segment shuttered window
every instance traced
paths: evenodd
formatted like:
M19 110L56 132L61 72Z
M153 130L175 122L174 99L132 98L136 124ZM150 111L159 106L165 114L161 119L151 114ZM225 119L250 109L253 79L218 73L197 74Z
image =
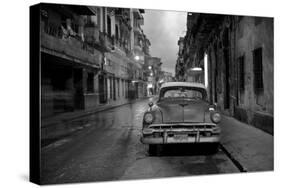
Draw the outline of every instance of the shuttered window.
M87 82L87 92L92 93L90 92L94 92L94 74L92 73L88 73Z
M262 55L262 48L258 48L253 51L253 62L254 80L254 85L255 93L257 94L261 92L263 92L264 87L263 82L263 72Z
M245 87L245 62L244 64L245 60L245 56L243 56L245 55L241 56L238 58L239 76L239 86L240 92L243 91L244 91Z

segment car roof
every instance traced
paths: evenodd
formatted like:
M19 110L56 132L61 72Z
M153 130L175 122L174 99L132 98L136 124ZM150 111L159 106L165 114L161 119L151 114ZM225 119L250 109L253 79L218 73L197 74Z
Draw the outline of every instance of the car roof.
M195 82L167 82L162 84L160 89L170 87L182 86L183 87L194 87L204 89L206 90L206 88L204 84Z

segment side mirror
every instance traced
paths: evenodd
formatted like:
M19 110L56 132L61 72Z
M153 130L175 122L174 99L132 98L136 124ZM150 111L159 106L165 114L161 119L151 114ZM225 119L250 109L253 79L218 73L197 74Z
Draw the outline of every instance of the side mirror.
M152 107L153 106L153 102L149 102L148 105L150 107Z
M217 109L217 103L215 103L213 104L215 109Z

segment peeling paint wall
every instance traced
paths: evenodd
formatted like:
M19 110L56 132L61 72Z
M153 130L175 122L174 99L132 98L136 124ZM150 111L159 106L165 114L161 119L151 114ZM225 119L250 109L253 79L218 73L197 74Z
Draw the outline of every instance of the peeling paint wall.
M243 55L245 56L245 91L240 93L239 106L248 110L255 111L259 111L268 113L272 115L273 113L273 18L266 18L244 17L239 23L236 31L237 35L237 39L236 50L237 51L236 58L237 58ZM253 50L257 48L262 48L263 77L264 90L262 94L256 95L254 91L254 84L253 61ZM261 19L258 23L257 19Z
M273 134L273 55L273 18L260 17L238 16L225 15L217 16L202 14L198 13L196 19L191 16L192 25L189 24L187 35L185 37L187 40L184 46L184 64L183 68L185 73L183 81L191 81L186 70L193 66L201 66L203 59L202 53L207 53L208 59L209 100L218 104L218 108L224 113L233 116L242 121L255 126ZM254 50L259 49L259 58L254 61ZM240 67L241 61L240 57L244 57L244 73ZM263 86L258 89L255 81ZM202 78L194 79L202 82ZM257 63L259 67L259 71L257 71Z
M226 113L235 116L239 119L262 129L266 126L265 130L271 133L273 132L273 52L273 18L241 17L232 17L231 24L228 23L227 18L223 23L220 30L208 46L207 52L209 56L209 82L210 100L217 102L220 109ZM253 51L258 48L262 48L262 56L263 84L264 88L261 93L256 93L254 86L254 72ZM244 55L244 69L245 73L244 75L245 85L243 90L239 88L239 73L238 58ZM267 121L263 121L263 126L255 119L270 119ZM228 40L229 46L225 46L225 39ZM229 90L226 89L227 81L229 85ZM225 32L228 32L228 37L225 37ZM229 106L225 104L228 100ZM269 122L269 125L264 122ZM226 75L228 70L228 76Z

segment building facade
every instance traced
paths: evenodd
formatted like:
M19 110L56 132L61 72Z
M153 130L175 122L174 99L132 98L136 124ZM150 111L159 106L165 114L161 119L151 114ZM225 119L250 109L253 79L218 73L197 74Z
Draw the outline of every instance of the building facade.
M218 104L218 106L223 112L233 116L240 120L273 134L273 18L208 14L192 13L188 13L187 20L187 33L185 37L183 57L184 65L180 71L184 72L184 76L185 81L189 77L187 69L194 66L198 67L202 67L207 76L203 74L193 78L193 81L207 82L208 88L209 100Z
M161 72L160 70L159 77L158 84L160 88L162 84L166 82L170 82L174 81L174 80L173 76L171 72L167 72L162 70Z
M145 59L144 69L145 71L145 77L147 77L147 86L148 84L147 91L148 95L154 95L158 92L159 88L159 83L161 72L161 64L162 66L161 58L156 57L146 56Z
M184 73L185 67L184 67L185 65L183 57L184 51L184 47L185 39L184 37L180 37L178 41L178 46L179 48L176 65L175 68L175 79L178 80L185 80Z
M139 25L143 24L143 19L142 15L145 11L138 9L112 8L101 7L51 4L40 4L41 20L40 24L41 30L41 44L40 48L41 58L41 93L42 117L49 117L60 113L91 109L99 105L103 105L117 103L124 103L130 100L144 97L146 85L142 70L144 62L144 55L142 48L138 48L141 44L143 32L137 33L135 28L141 29Z

